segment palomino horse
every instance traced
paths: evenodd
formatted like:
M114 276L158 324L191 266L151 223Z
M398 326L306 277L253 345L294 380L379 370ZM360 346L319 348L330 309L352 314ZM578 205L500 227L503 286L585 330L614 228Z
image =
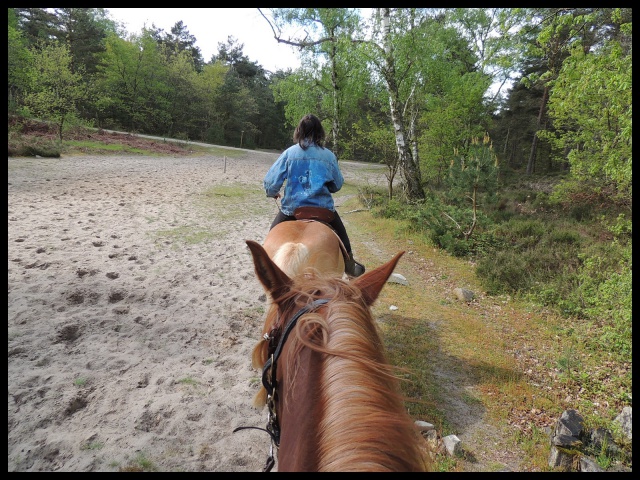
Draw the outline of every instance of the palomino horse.
M271 298L263 329L263 338L254 348L252 359L255 368L263 369L263 387L256 397L256 406L268 406L268 430L277 448L278 471L426 471L428 466L424 443L405 408L394 367L387 362L382 342L370 309L403 253L399 253L387 263L350 281L308 269L302 274L290 278L272 259L258 242L246 240L253 257L256 275Z
M337 234L328 226L322 222L302 220L282 222L273 227L267 235L263 244L264 248L273 260L288 276L292 277L301 272L307 267L312 267L320 272L324 272L341 277L344 271L345 265L342 251L344 248Z

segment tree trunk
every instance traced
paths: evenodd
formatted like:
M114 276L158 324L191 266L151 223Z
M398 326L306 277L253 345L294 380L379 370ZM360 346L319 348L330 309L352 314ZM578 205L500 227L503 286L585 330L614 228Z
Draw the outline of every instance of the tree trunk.
M332 137L332 148L334 153L338 158L340 153L338 144L339 134L339 96L338 94L339 90L337 74L336 56L337 56L335 43L331 43L331 77L333 101Z
M543 113L546 105L548 94L548 87L549 86L545 85L539 113L537 120L536 129L534 133L533 138L530 154L527 166L526 173L528 175L532 174L535 170L535 159L537 151L537 143L538 139L537 135L537 131L539 131L541 126Z
M399 164L403 179L405 183L407 196L410 201L423 200L425 197L424 191L422 187L420 169L416 159L414 159L410 148L407 144L405 129L399 98L398 86L396 82L396 74L390 35L390 8L384 8L382 17L383 27L385 58L385 65L383 73L389 97L391 117L394 128Z

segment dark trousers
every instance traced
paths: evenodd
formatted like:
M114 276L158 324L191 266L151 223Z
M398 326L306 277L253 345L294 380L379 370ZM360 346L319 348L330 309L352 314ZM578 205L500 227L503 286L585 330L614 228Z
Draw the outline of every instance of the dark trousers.
M329 224L335 231L338 235L342 241L348 253L351 255L352 251L350 241L345 228L339 215L337 211L335 211L334 219ZM270 229L271 229L276 225L284 221L289 221L296 220L294 216L290 216L286 215L281 211L279 211L272 223Z

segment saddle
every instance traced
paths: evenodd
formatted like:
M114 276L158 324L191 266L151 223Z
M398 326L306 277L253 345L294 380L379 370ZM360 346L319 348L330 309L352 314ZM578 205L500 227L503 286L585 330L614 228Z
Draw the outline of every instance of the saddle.
M333 220L335 216L334 212L328 209L320 207L306 206L295 208L294 217L298 220L314 220L329 224Z
M295 208L294 217L299 221L318 221L328 225L330 227L338 239L342 254L346 262L350 259L349 255L341 239L330 223L335 217L335 212L325 208L308 206Z

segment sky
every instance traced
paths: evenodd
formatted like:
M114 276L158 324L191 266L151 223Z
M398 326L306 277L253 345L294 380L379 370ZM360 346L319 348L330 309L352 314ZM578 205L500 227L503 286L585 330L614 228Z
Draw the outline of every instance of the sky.
M235 37L239 43L244 44L243 54L260 65L266 70L274 72L278 69L298 68L300 64L296 48L277 42L268 23L256 8L106 8L112 20L122 23L129 33L140 34L145 23L149 29L153 24L168 33L177 21L182 21L188 32L196 38L196 46L199 47L204 61L209 63L211 56L218 53L218 43L226 43L229 36ZM268 9L263 8L262 12L268 16Z

